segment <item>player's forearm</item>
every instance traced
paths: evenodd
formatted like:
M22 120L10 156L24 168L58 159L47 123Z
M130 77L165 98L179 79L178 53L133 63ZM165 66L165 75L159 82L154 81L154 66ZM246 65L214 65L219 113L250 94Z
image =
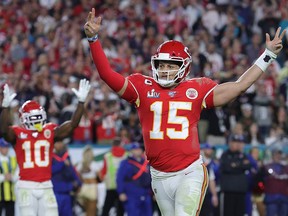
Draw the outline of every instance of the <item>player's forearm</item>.
M243 74L242 75L236 82L238 83L239 90L238 94L244 93L249 87L253 84L263 75L263 71L256 65L254 64Z
M209 188L211 193L213 196L217 196L217 192L215 180L210 180L209 184Z
M67 121L60 125L55 131L55 138L54 136L55 141L61 140L71 135L74 129L78 126L81 119L82 115L84 111L84 103L80 102L79 102L75 112L74 113L70 121Z
M243 93L254 83L259 79L269 66L276 58L277 49L273 51L273 52L266 48L264 52L262 54L248 70L242 74L240 78L235 82L225 83L220 85L215 88L214 93L214 105L217 106L221 106L229 102L234 99L238 96Z
M2 135L5 139L7 141L13 145L15 144L16 140L16 136L14 132L10 127L12 121L9 108L6 108L2 107L2 110L0 116L0 131Z
M214 106L221 106L228 103L243 93L254 83L262 76L263 72L258 66L254 64L253 66L252 66L244 73L242 75L236 82L228 82L217 86L214 91Z
M0 130L1 132L4 136L7 135L9 129L10 121L11 123L10 116L9 108L6 108L2 107L2 110L0 116L0 122L1 122L0 126Z
M84 110L84 103L82 102L78 102L77 108L76 109L72 116L71 120L71 124L70 125L73 131L76 127L78 127L79 124L83 114Z
M125 78L117 72L113 71L107 58L103 50L99 41L97 40L96 42L90 43L90 48L93 60L97 69L101 79L112 89L116 92L119 92L122 88L125 82Z
M255 62L252 67L251 67L236 81L240 83L239 87L240 87L241 92L245 92L251 85L257 81L266 70L272 62L276 59L277 55L273 52L268 49L265 49L265 50L262 54Z

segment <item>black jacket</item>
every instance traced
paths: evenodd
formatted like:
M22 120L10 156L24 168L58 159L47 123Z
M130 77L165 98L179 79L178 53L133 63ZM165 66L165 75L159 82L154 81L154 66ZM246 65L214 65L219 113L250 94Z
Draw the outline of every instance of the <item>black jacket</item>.
M248 189L248 178L246 174L246 171L250 169L252 167L248 158L244 153L240 152L233 152L229 150L226 150L228 151L224 152L221 158L220 163L220 183L221 191L226 192L246 193Z

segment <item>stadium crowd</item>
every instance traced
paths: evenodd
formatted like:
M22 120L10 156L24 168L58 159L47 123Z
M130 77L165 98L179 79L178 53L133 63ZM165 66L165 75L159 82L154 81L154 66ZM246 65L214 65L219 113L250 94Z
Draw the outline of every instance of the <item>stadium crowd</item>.
M11 115L15 116L13 124L18 124L18 108L28 99L37 100L46 109L49 121L60 124L71 118L77 104L71 88L76 87L81 78L89 79L92 86L88 100L85 104L85 113L71 138L63 141L69 146L77 144L98 146L112 143L119 136L123 146L142 141L141 130L135 108L112 92L100 79L91 58L88 42L83 31L83 25L88 11L95 6L97 15L103 17L103 28L100 37L105 52L114 70L124 75L129 75L137 72L147 75L151 73L150 59L159 44L166 40L179 40L189 47L193 59L190 76L207 76L220 83L237 79L253 62L263 52L266 32L273 35L278 27L288 29L288 0L207 0L201 1L195 0L73 0L2 0L0 6L0 85L7 83L18 95L12 103ZM284 167L270 183L280 183L288 187L286 159L288 139L288 35L286 31L282 51L260 80L234 101L224 107L203 111L199 125L199 135L204 151L208 149L212 150L215 163L214 177L217 193L221 191L220 182L222 152L231 147L229 142L238 141L245 145L240 147L239 152L246 151L248 159L257 163L254 170L251 162L248 168L253 178L263 179L266 172L257 172L271 162L284 163ZM264 197L256 193L264 194L266 188L260 186L264 182L259 180L246 192L255 193L252 200L259 205L258 211L260 215ZM288 191L267 191L281 197L281 201L286 205L284 212L288 215L288 192ZM273 197L269 201L274 202L279 197ZM247 214L251 215L252 210L247 208ZM277 159L277 153L284 153ZM213 205L219 206L214 199Z

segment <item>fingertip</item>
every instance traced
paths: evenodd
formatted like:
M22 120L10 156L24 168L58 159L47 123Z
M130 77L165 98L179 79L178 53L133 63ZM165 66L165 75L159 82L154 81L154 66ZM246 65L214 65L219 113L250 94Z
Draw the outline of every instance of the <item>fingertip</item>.
M266 35L266 41L269 41L270 40L270 36L267 32L265 35Z

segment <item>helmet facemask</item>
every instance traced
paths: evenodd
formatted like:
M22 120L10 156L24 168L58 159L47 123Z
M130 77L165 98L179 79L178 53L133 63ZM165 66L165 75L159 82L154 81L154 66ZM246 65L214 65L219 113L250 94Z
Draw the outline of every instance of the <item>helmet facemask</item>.
M190 65L190 61L186 60L186 64L182 59L180 60L174 60L176 59L171 60L163 59L164 60L158 59L152 59L151 62L153 74L153 77L156 82L163 87L171 87L178 84L179 83L183 80L187 67L191 66ZM166 69L162 71L163 70L159 69L159 63L162 61L169 64L174 64L179 66L179 69L166 70ZM171 74L176 74L172 77L171 78ZM163 75L160 74L163 73Z

